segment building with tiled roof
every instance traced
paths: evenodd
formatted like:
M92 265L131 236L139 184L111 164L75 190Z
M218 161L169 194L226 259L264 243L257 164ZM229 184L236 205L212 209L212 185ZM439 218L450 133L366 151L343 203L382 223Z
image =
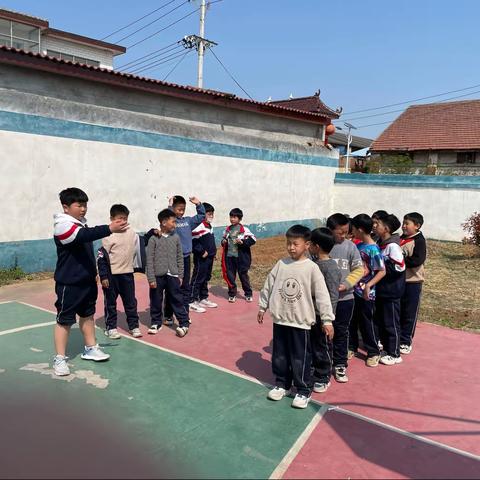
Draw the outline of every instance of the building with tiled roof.
M410 106L374 141L370 149L373 153L384 154L406 154L412 157L415 163L445 165L469 165L480 164L480 100L467 100L445 103L436 103Z

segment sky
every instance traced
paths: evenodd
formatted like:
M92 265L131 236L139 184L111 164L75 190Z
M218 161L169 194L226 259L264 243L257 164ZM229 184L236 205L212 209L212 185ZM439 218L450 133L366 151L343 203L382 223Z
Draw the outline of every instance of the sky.
M474 0L329 0L221 0L211 4L206 15L205 37L218 43L213 51L247 93L256 100L309 96L320 88L322 100L331 108L343 107L343 114L338 126L347 121L358 127L354 134L371 138L377 137L408 103L393 107L357 113L351 113L475 86L479 87L414 103L435 102L462 95L458 100L480 98L480 74L478 24L480 16L480 1ZM125 55L116 58L116 68L156 50L167 46L190 34L199 34L199 0L193 0L182 5L185 0L140 0L133 2L106 0L67 1L63 0L3 0L0 6L48 19L51 27L100 39L169 2L167 6L106 40L128 47L192 12L190 16L143 42L130 48ZM206 52L203 87L246 96L222 68L211 52ZM196 86L197 60L192 50L168 77L168 81ZM168 62L145 71L141 75L163 79L182 57L174 57L179 49L160 52L160 56L140 66L145 67L170 55ZM139 28L143 29L125 40L120 39ZM157 19L151 26L141 28ZM177 6L174 11L158 19Z

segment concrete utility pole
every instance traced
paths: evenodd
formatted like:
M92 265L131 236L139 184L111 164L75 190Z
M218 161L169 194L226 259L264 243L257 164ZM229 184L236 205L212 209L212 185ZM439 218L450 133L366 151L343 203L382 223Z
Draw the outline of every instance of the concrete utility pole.
M344 125L348 128L347 141L347 151L345 169L345 173L349 173L349 165L350 147L352 139L351 130L353 129L357 129L356 127L349 123L345 122Z
M207 7L206 0L201 0L200 11L200 24L199 35L188 35L183 38L183 44L184 48L189 49L196 48L198 55L197 87L203 88L203 75L204 57L206 49L218 44L205 38L204 39L205 29L205 19Z

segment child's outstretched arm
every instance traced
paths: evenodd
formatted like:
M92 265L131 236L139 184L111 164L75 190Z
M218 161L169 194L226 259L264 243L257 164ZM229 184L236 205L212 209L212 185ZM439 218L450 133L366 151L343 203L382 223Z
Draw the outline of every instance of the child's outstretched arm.
M188 220L191 230L195 229L205 218L206 214L205 209L203 205L197 197L190 197L189 200L196 205L196 207L197 215L190 217L188 217Z

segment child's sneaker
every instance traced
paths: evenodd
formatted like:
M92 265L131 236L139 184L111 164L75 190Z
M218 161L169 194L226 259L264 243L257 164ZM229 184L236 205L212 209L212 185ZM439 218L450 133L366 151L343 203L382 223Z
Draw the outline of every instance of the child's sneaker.
M197 313L202 313L206 312L206 309L199 305L199 303L195 301L189 304L189 310L193 311Z
M168 326L172 326L174 323L174 321L172 317L168 317L170 318L165 318L163 322L164 324L164 325Z
M334 368L334 372L335 380L340 383L347 383L348 381L347 371L346 367L342 366L337 366Z
M105 336L107 336L109 338L114 340L121 339L121 336L116 328L113 329L105 330Z
M236 297L234 296L229 296L228 298L228 302L231 303L235 303L236 301Z
M100 362L108 360L110 357L110 355L106 353L100 348L98 344L97 345L89 347L85 346L84 351L81 356L82 359L87 360L91 360L96 362Z
M245 298L246 302L251 303L253 302L253 297L251 296L246 296Z
M379 363L380 360L380 356L378 355L370 357L369 356L366 360L366 366L371 367L377 367Z
M292 407L294 408L303 409L307 407L310 400L309 396L302 395L297 393L292 403Z
M290 390L287 390L281 387L276 386L268 392L267 397L269 399L274 401L278 401L282 399L290 393Z
M162 329L162 325L153 325L148 329L147 333L151 335L155 335L156 334Z
M349 360L356 356L357 352L357 351L352 350L348 350L348 352L347 356L348 360Z
M70 374L70 370L67 364L68 357L60 355L56 355L53 360L53 367L55 375L60 376L66 376Z
M327 391L331 384L329 383L331 382L315 382L313 387L313 391L317 393L323 393Z
M176 335L179 337L184 337L188 332L189 328L187 327L180 327L180 326L176 328Z
M135 338L141 338L143 336L139 328L135 328L131 330L130 329L130 334Z
M218 306L219 305L207 299L204 299L199 302L200 307L201 306L207 308L217 308Z
M381 357L380 362L381 363L385 365L389 366L401 363L402 362L402 358L400 357L395 357L388 355L386 355Z
M410 354L412 350L412 347L413 346L404 344L405 345L400 345L400 353L406 355Z

